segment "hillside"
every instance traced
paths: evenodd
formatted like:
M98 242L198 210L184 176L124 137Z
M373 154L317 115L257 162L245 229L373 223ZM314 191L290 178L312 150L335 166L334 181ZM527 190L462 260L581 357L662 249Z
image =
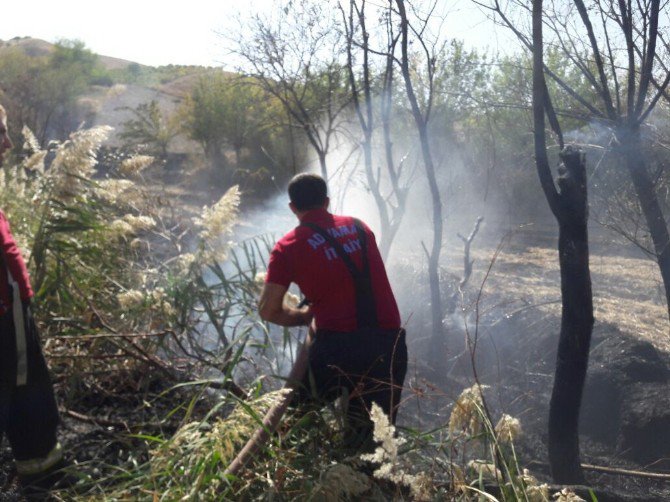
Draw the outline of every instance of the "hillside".
M37 57L45 56L53 52L54 44L43 40L30 37L17 37L6 41L0 40L0 58L2 55L2 51L11 48L19 48L24 51L27 55ZM122 70L127 68L132 64L138 64L127 60L109 56L102 55L98 55L101 64L107 70Z
M178 108L200 77L205 74L217 70L210 68L194 66L179 66L171 65L160 67L149 66L111 56L96 54L100 65L107 76L106 80L109 85L91 85L89 91L80 98L80 102L86 102L87 109L94 111L93 120L87 117L87 126L107 125L112 126L116 132L109 137L108 144L114 146L118 144L118 135L123 123L134 117L130 111L142 104L155 100L166 115L173 114ZM0 40L0 58L9 51L19 49L29 56L38 58L47 56L54 51L55 45L46 41L30 37L18 37L5 41ZM183 137L177 137L173 145L174 153L191 153L199 146Z
M12 48L19 48L25 52L29 56L37 57L46 56L52 52L54 45L46 41L29 37L23 37L19 38L17 37L10 40L4 41L0 40L0 57L6 51Z

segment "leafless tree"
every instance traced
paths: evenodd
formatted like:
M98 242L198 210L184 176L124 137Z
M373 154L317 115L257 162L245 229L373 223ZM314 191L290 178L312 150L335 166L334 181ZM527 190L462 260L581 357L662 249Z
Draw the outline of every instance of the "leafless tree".
M553 46L581 73L585 85L580 87L562 77L560 70L544 62L544 70L550 81L564 94L566 102L573 106L571 114L611 129L613 140L611 147L618 156L629 175L653 245L652 253L658 264L663 281L670 316L670 234L658 195L654 177L649 168L648 148L645 139L645 124L661 97L666 95L670 79L669 67L670 45L659 30L659 19L667 26L670 21L667 6L659 0L574 0L567 2L552 0L544 8L543 22L550 33ZM532 49L532 41L498 0L488 5L504 25L511 29L528 49ZM529 6L523 1L512 0L508 5L526 12Z
M436 47L428 42L424 31L430 15L418 21L423 25L415 27L411 25L408 17L405 0L396 0L397 14L400 21L400 45L401 49L400 66L413 118L418 132L426 175L431 194L432 206L433 241L429 251L424 245L428 260L428 270L431 295L431 309L433 342L442 344L444 309L440 289L439 262L443 238L443 205L437 179L435 165L429 139L428 126L431 114L434 95L433 90L436 60ZM422 103L419 102L413 72L410 68L412 56L409 48L411 38L420 48L415 57L421 57L421 67L425 72L425 87Z
M548 450L552 476L557 483L580 484L584 479L581 467L578 432L579 410L587 371L590 343L594 318L589 262L589 251L587 226L588 214L587 181L584 155L580 150L569 147L563 148L560 154L562 165L556 187L551 170L547 149L545 127L545 114L549 116L549 121L563 147L561 128L555 113L545 80L543 36L543 0L532 0L533 94L534 141L537 172L549 206L559 225L559 257L561 276L562 310L561 326L554 383L550 405Z
M386 259L404 215L408 191L408 186L402 183L402 161L396 165L394 158L391 130L391 119L393 108L392 98L395 66L394 55L399 35L394 34L391 16L388 11L383 13L386 21L385 32L386 47L378 49L371 47L371 34L367 26L366 0L350 0L348 13L340 4L346 40L347 60L346 64L353 106L362 134L361 146L363 153L367 186L372 194L379 213L381 230L380 243L380 254ZM376 103L379 103L386 161L382 166L376 164L373 158L373 138L377 125ZM375 72L371 58L384 58L381 90L374 84ZM388 179L388 190L383 184ZM357 65L357 55L360 60Z
M314 150L318 158L322 176L328 180L326 158L343 116L343 112L349 103L349 95L341 61L344 50L337 22L328 2L307 1L297 2L286 0L270 12L257 13L248 21L240 23L239 31L231 40L232 50L243 62L239 71L253 78L255 82L280 101L290 118L289 124L302 130L308 142Z

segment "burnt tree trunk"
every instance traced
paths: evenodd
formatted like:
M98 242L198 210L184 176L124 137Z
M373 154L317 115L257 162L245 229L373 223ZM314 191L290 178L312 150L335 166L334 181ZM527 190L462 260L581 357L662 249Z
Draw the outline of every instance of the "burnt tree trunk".
M428 257L428 272L431 296L432 340L430 347L441 347L444 343L444 309L440 289L439 261L443 236L443 223L442 204L436 177L434 164L430 153L427 124L418 124L425 167L430 187L433 213L433 241Z
M663 281L669 318L670 318L670 237L666 221L664 216L651 178L648 172L641 146L641 140L639 127L634 127L616 132L618 137L625 161L626 167L630 175L653 243L657 261Z
M403 187L400 181L400 176L403 168L404 158L396 165L394 158L392 133L391 128L393 108L394 76L394 54L397 38L392 35L389 42L382 92L382 97L380 101L380 118L382 126L386 167L393 193L396 198L396 204L392 207L389 218L390 222L388 231L380 237L380 252L384 260L388 257L392 243L399 229L404 214L407 199L408 187Z
M356 0L351 0L349 4L349 15L347 16L342 9L347 40L347 71L352 101L363 136L361 144L364 155L364 165L368 188L373 197L379 213L381 236L380 252L383 259L386 259L390 246L389 236L391 231L391 223L387 201L382 193L381 178L379 171L375 176L373 161L372 145L375 117L373 113L372 85L369 58L370 54L369 41L369 34L366 27L365 0L358 6ZM356 44L362 52L362 78L359 83L355 73L353 48ZM356 43L354 37L357 21L363 41Z
M582 152L570 147L564 148L560 154L562 165L559 170L558 189L554 183L546 148L545 113L554 118L552 125L561 139L560 128L548 93L544 75L542 23L542 0L533 0L533 105L534 139L537 172L549 206L559 225L559 260L561 277L562 315L554 382L549 411L549 440L548 444L550 468L554 482L562 484L580 484L584 479L580 458L578 428L580 407L587 370L591 336L594 319L590 273L587 224L588 218L588 206L585 158Z
M563 165L562 174L558 180L560 192L558 198L559 248L559 258L561 278L562 314L560 335L556 363L554 385L551 398L549 417L549 458L553 480L558 483L580 483L584 480L581 468L578 429L580 407L587 370L591 335L594 321L590 273L587 223L588 215L585 162L584 155L579 151L568 147L561 154Z

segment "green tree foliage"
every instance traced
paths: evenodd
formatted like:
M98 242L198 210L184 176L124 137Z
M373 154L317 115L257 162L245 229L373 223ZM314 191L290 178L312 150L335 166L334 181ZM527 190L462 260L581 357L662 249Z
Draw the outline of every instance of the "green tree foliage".
M156 100L141 104L135 109L128 109L133 114L133 118L125 122L120 136L127 148L142 150L146 153L158 156L163 159L167 158L169 144L178 133L178 125L175 119L165 116Z
M470 144L477 143L477 149L481 148L481 142L486 131L485 121L488 109L486 101L491 97L493 74L487 57L474 50L467 50L461 41L451 41L445 48L436 64L436 69L433 111L434 119L430 125L432 137L443 143L445 138L457 148L460 154L464 154Z
M54 46L54 50L49 59L49 66L52 68L66 68L74 71L73 82L80 86L87 84L87 79L94 75L96 71L100 71L98 56L88 49L82 41L76 40L64 40L59 42Z
M468 195L473 190L481 196L481 200L493 196L507 211L507 216L513 219L525 218L536 213L536 208L545 206L536 178L527 174L533 166L532 120L531 109L532 88L531 62L529 54L516 54L495 58L465 48L461 43L451 41L448 45L441 60L437 62L436 96L431 134L436 143L446 140L450 147L447 157L462 162L463 170L453 170L449 177L453 186L447 189L449 204L455 205L462 214L464 207L458 196L466 186ZM556 98L556 107L562 123L568 132L583 127L584 122L569 95L554 82L549 81L547 86ZM560 77L572 87L588 90L583 76L559 50L551 49L546 60L559 69ZM551 149L552 158L557 161L557 149Z
M0 56L0 85L2 101L9 114L10 121L19 124L27 124L34 130L38 130L35 126L37 121L38 101L35 78L46 65L46 58L30 57L19 47L4 48ZM19 128L9 129L14 138L18 138Z
M584 73L569 57L563 50L555 47L549 47L546 52L545 59L545 64L550 67L555 75L573 91L590 103L598 102L598 94ZM556 80L547 81L548 90L555 98L555 105L557 112L567 118L572 117L573 123L575 119L581 119L582 123L588 118L573 97L567 91L565 87L558 84ZM596 72L595 64L586 52L577 54L578 58L583 60L586 67L592 72Z
M464 120L471 116L480 114L480 103L490 90L490 69L486 56L481 54L476 50L467 50L462 41L454 40L447 45L437 66L435 84L436 89L435 104L435 114L441 114L447 120L453 124Z
M217 167L229 168L225 155L226 149L231 149L235 154L235 169L250 167L245 165L245 157L258 167L275 157L273 154L276 135L280 132L277 128L277 104L250 79L236 79L222 73L215 73L199 79L186 103L184 111L184 125L190 137L200 143L208 159ZM231 169L227 174L232 175Z

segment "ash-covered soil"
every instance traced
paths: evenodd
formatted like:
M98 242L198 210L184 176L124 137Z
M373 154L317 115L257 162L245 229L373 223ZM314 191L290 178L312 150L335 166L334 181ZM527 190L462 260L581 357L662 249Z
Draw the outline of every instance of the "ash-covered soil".
M126 372L118 372L79 390L77 396L67 395L65 382L55 382L55 388L61 411L61 424L59 428L59 440L64 448L69 473L72 480L83 479L82 487L87 493L85 500L95 500L95 496L91 497L91 486L97 484L101 486L118 481L125 471L148 460L153 443L145 438L152 436L168 437L178 429L187 413L197 416L204 416L214 405L213 395L192 387L173 388L174 382L165 381L152 367L139 365ZM9 447L5 439L0 450L0 502L15 502L23 500ZM57 491L51 500L72 500L72 491L62 498ZM139 393L136 384L144 380L143 390Z
M473 362L479 382L490 387L485 390L487 403L495 417L507 413L520 419L523 433L516 448L520 462L542 481L550 483L547 449L547 422L560 324L560 277L554 236L521 231L507 239L496 258L494 246L473 246L475 269L464 295L458 297L447 320L445 340L440 348L424 334L431 327L419 320L430 318L418 303L412 305L419 313L408 330L416 370L408 373L400 422L410 426L445 425L452 405L461 390L475 383ZM670 330L665 302L658 287L660 278L656 264L618 242L613 246L609 236L600 233L591 246L591 266L596 321L591 344L589 372L583 400L580 428L582 463L611 468L670 474ZM587 481L602 492L601 500L609 495L614 500L670 500L670 479L655 479L586 469ZM447 254L456 280L462 265L462 250L455 247ZM476 348L473 359L467 342Z
M668 474L668 479L655 479L623 474L614 474L588 469L584 472L590 487L614 496L614 500L662 501L670 499L670 397L668 381L670 358L668 354L657 350L648 342L632 337L607 324L599 324L594 328L589 372L582 405L580 432L582 463L609 468ZM520 332L531 322L537 327L535 333L520 335L519 344L496 347L483 336L479 343L476 365L480 382L489 387L483 392L494 418L506 413L520 419L523 433L515 446L520 465L529 469L540 481L551 484L547 448L547 423L560 318L551 317L540 323L523 315L506 320L506 328ZM400 422L411 426L417 421L424 425L446 425L452 404L462 389L474 384L469 353L464 352L450 359L451 369L447 379L432 369L417 372L409 379L405 403ZM421 397L412 392L412 387L421 390Z

